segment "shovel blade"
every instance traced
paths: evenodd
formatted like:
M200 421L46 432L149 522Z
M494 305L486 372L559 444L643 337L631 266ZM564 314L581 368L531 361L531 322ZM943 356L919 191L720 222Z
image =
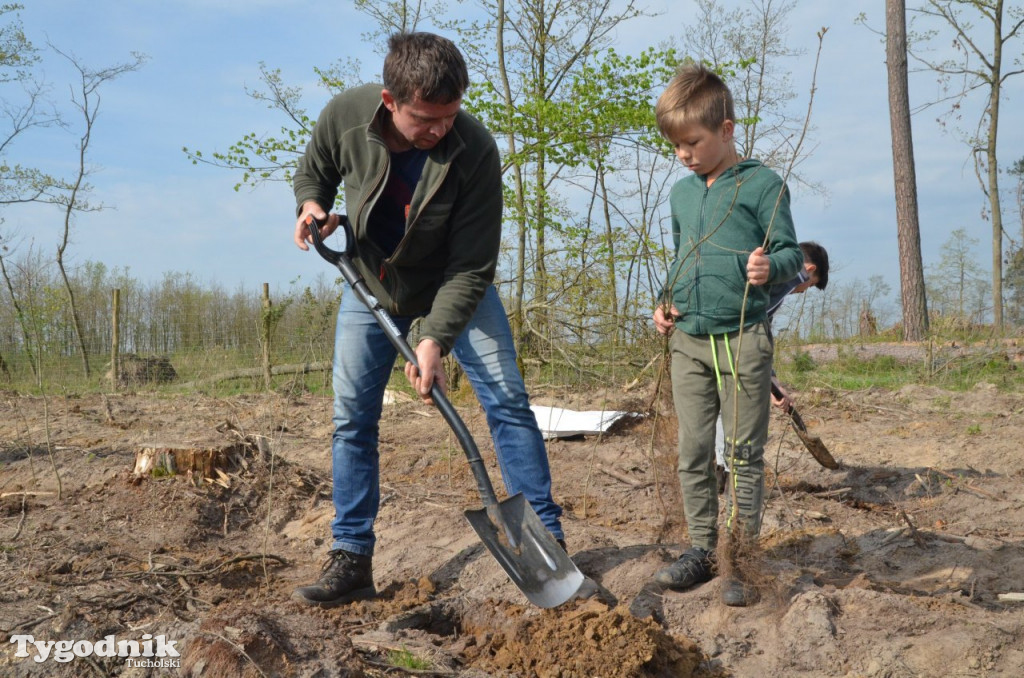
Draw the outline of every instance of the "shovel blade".
M795 432L815 460L823 467L834 470L839 468L839 464L833 457L826 446L819 437L810 435L802 418L794 407L790 407L789 412L791 423Z
M465 511L465 516L484 544L514 583L534 605L544 608L553 608L567 601L575 595L584 581L584 577L539 518L522 494L517 494L488 508Z
M811 435L805 431L794 425L794 429L800 439L815 460L823 467L834 470L839 468L839 464L833 457L825 445L819 437Z

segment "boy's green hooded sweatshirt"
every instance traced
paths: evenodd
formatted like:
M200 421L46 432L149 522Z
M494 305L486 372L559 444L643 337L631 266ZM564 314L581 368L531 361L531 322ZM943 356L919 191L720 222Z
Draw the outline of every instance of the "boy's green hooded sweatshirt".
M436 341L446 355L469 322L495 273L501 236L502 186L499 154L492 136L482 124L463 110L459 112L448 134L430 151L407 212L405 236L388 257L367 231L369 213L385 188L391 160L382 132L387 112L381 101L382 85L361 85L335 96L322 111L293 179L298 214L304 202L312 199L328 212L334 205L339 185L344 183L345 207L354 232L352 258L374 295L391 315L424 316L412 343L428 337Z
M770 285L787 281L795 276L803 264L803 255L796 238L789 206L789 192L780 176L755 160L744 160L729 168L708 187L704 176L692 175L677 182L671 190L672 231L676 254L665 286L679 315L675 327L691 335L723 334L739 330L742 303L746 282L746 265L751 251L763 245L771 263L768 284L749 287L743 325L747 327L764 320Z

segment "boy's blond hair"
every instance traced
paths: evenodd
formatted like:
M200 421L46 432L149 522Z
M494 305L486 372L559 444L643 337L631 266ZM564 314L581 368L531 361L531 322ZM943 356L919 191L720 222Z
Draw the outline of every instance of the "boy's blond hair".
M660 97L656 106L656 119L662 135L675 144L683 128L692 124L698 124L710 130L718 130L726 120L735 121L734 105L731 93L720 77L701 64L689 63L681 66Z

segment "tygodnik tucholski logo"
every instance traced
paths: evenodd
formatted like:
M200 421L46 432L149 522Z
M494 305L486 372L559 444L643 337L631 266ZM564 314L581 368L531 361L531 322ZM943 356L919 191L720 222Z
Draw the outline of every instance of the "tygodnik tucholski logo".
M178 641L168 641L164 635L143 634L140 640L119 640L113 635L108 635L95 643L85 640L36 641L32 635L12 635L9 642L18 644L14 656L20 658L32 657L35 662L42 663L50 660L63 663L69 662L78 657L120 657L126 659L125 664L129 666L151 668L180 668L180 655L175 646Z

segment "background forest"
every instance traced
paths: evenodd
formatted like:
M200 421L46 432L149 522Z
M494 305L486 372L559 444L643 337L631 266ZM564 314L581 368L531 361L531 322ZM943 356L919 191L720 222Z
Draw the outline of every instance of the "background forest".
M436 30L452 36L466 52L474 83L464 106L488 124L502 149L505 165L505 238L499 284L525 364L560 382L634 379L661 349L649 319L671 255L665 207L669 187L684 174L654 126L653 102L683 59L701 59L723 73L737 97L740 155L759 157L786 177L796 196L828 196L826 178L806 171L816 147L817 62L829 48L829 27L820 28L815 50L796 49L786 41L798 0L693 0L676 32L633 54L618 49L618 35L655 12L632 0L601 1L485 0L449 3L357 0L342 4L359 18L363 64L352 55L314 68L315 81L292 82L271 63L253 64L259 84L236 83L253 108L267 109L278 122L277 132L233 130L214 148L194 147L185 139L180 154L198 170L217 168L246 192L273 185L287 207L290 174L326 97L373 76L387 35L396 30ZM166 271L156 278L78 254L90 236L79 223L107 213L117 199L92 186L107 112L119 102L102 98L126 79L145 78L149 57L124 44L123 53L107 65L88 64L75 45L55 44L19 4L0 6L0 272L0 385L20 390L108 389L110 361L118 355L158 356L173 365L178 381L215 383L221 375L244 387L273 385L276 375L317 371L330 360L338 286L327 266L283 286L229 285L193 271ZM1012 103L1000 120L1000 104L1021 68L1021 4L997 0L929 0L908 8L892 0L875 16L861 16L858 31L872 31L936 84L931 99L915 105L915 125L924 110L948 129L947 144L959 146L975 188L985 230L958 225L918 226L912 143L902 147L893 122L893 146L898 213L900 282L847 270L832 241L821 238L839 264L828 288L790 301L775 322L781 343L952 338L992 340L1014 335L1024 320L1024 154L1020 147L1001 148L999 125L1015 125ZM36 163L35 144L52 137L66 145L63 163ZM889 51L891 118L899 119L900 79ZM44 65L55 60L73 77L53 83ZM794 81L792 67L813 62L808 80ZM941 243L936 257L922 257L921 241ZM57 239L37 237L34 223L44 223ZM326 377L318 374L306 385L321 388Z

